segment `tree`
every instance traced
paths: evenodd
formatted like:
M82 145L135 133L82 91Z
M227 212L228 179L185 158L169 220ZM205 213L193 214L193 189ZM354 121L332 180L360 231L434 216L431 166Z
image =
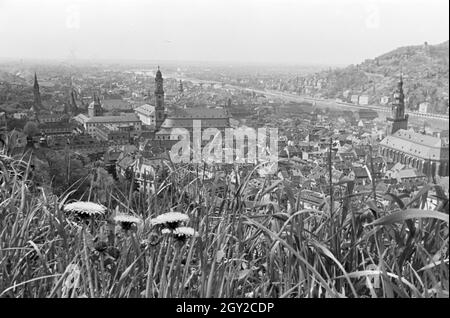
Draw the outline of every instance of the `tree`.
M38 127L37 123L30 121L25 124L23 131L27 136L31 136L32 137L39 134L40 132L39 128Z

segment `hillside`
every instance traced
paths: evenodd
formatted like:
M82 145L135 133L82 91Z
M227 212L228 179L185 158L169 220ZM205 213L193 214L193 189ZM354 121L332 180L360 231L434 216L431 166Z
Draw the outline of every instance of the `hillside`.
M390 96L402 70L404 78L404 88L407 97L406 101L408 109L417 109L419 104L426 101L430 102L430 112L446 113L448 106L449 74L449 41L436 45L429 45L425 42L423 45L409 46L399 48L373 59L369 59L357 65L352 65L345 68L322 72L315 75L315 77L324 80L325 84L322 88L315 91L329 98L342 98L343 91L350 90L350 94L368 95L370 103L379 104L382 96Z

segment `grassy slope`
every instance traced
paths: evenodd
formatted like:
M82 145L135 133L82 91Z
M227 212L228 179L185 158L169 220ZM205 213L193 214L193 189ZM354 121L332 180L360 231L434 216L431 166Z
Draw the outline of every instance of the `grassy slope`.
M372 192L355 194L352 183L337 184L333 203L329 200L318 210L304 210L298 199L298 190L285 181L265 185L250 192L257 195L252 201L246 201L249 176L241 175L235 187L228 181L223 181L227 188L220 198L214 195L218 181L206 181L201 175L202 167L177 167L157 181L154 188L147 187L140 192L120 191L114 186L93 182L89 195L91 201L104 203L108 209L106 216L92 219L88 225L81 225L61 209L69 196L57 197L41 189L33 189L33 183L21 181L29 171L24 163L12 158L4 151L0 158L0 181L2 185L0 196L0 297L280 297L448 297L448 199L439 186L431 185L424 190L435 189L440 199L439 211L410 210L424 208L428 192L423 190L413 200L392 195L385 196L391 203L385 206L380 203L383 194L378 193L376 202ZM172 236L162 235L160 229L150 226L150 219L171 209L187 213L190 218L188 225L199 231L199 237L177 243ZM144 221L132 231L124 231L111 221L117 206L119 211L137 214ZM381 225L366 225L375 220Z

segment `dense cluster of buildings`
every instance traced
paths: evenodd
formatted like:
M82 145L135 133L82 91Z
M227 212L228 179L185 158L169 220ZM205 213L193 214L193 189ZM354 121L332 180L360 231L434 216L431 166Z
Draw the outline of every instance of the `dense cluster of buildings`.
M380 121L376 112L371 110L347 111L327 111L316 108L313 104L267 103L260 105L232 105L231 100L221 106L213 105L209 107L189 107L182 101L188 90L178 81L176 96L172 96L167 105L162 74L159 67L155 74L153 95L148 94L140 103L129 109L119 103L116 110L111 102L107 107L94 90L89 104L83 103L79 107L73 91L69 102L61 112L51 112L43 108L37 76L35 74L33 90L34 103L26 114L30 121L36 122L41 135L36 136L36 146L75 152L95 158L102 158L108 169L113 166L119 174L133 171L137 182L148 182L157 169L164 169L163 161L170 161L169 150L179 139L179 135L172 133L178 128L192 134L194 121L200 121L202 130L215 127L221 132L232 126L265 127L278 128L279 171L273 177L286 180L301 190L301 199L305 207L319 207L329 191L330 169L332 182L338 184L344 178L354 180L358 192L371 190L373 179L377 185L377 190L385 191L393 187L404 190L413 191L434 178L449 175L448 163L449 159L448 137L434 136L415 131L409 127L405 107L402 76L391 98L392 114L387 123ZM258 182L264 182L264 176L256 174L252 183L256 190ZM224 168L226 164L215 166L204 172L212 174ZM7 127L7 118L0 113L0 127ZM254 100L259 97L249 96Z

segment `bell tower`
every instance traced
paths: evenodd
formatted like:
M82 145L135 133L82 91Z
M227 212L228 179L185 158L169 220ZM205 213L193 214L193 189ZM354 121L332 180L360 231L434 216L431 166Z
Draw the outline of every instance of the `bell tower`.
M164 95L163 84L163 80L161 72L158 65L158 69L156 73L155 82L155 92L154 92L156 104L155 107L155 127L157 132L160 128L165 119Z
M405 107L404 98L405 98L403 90L403 77L401 73L397 87L393 94L393 98L391 110L391 117L387 120L392 122L390 134L394 134L396 132L401 129L407 129L408 123L408 116L405 112Z

